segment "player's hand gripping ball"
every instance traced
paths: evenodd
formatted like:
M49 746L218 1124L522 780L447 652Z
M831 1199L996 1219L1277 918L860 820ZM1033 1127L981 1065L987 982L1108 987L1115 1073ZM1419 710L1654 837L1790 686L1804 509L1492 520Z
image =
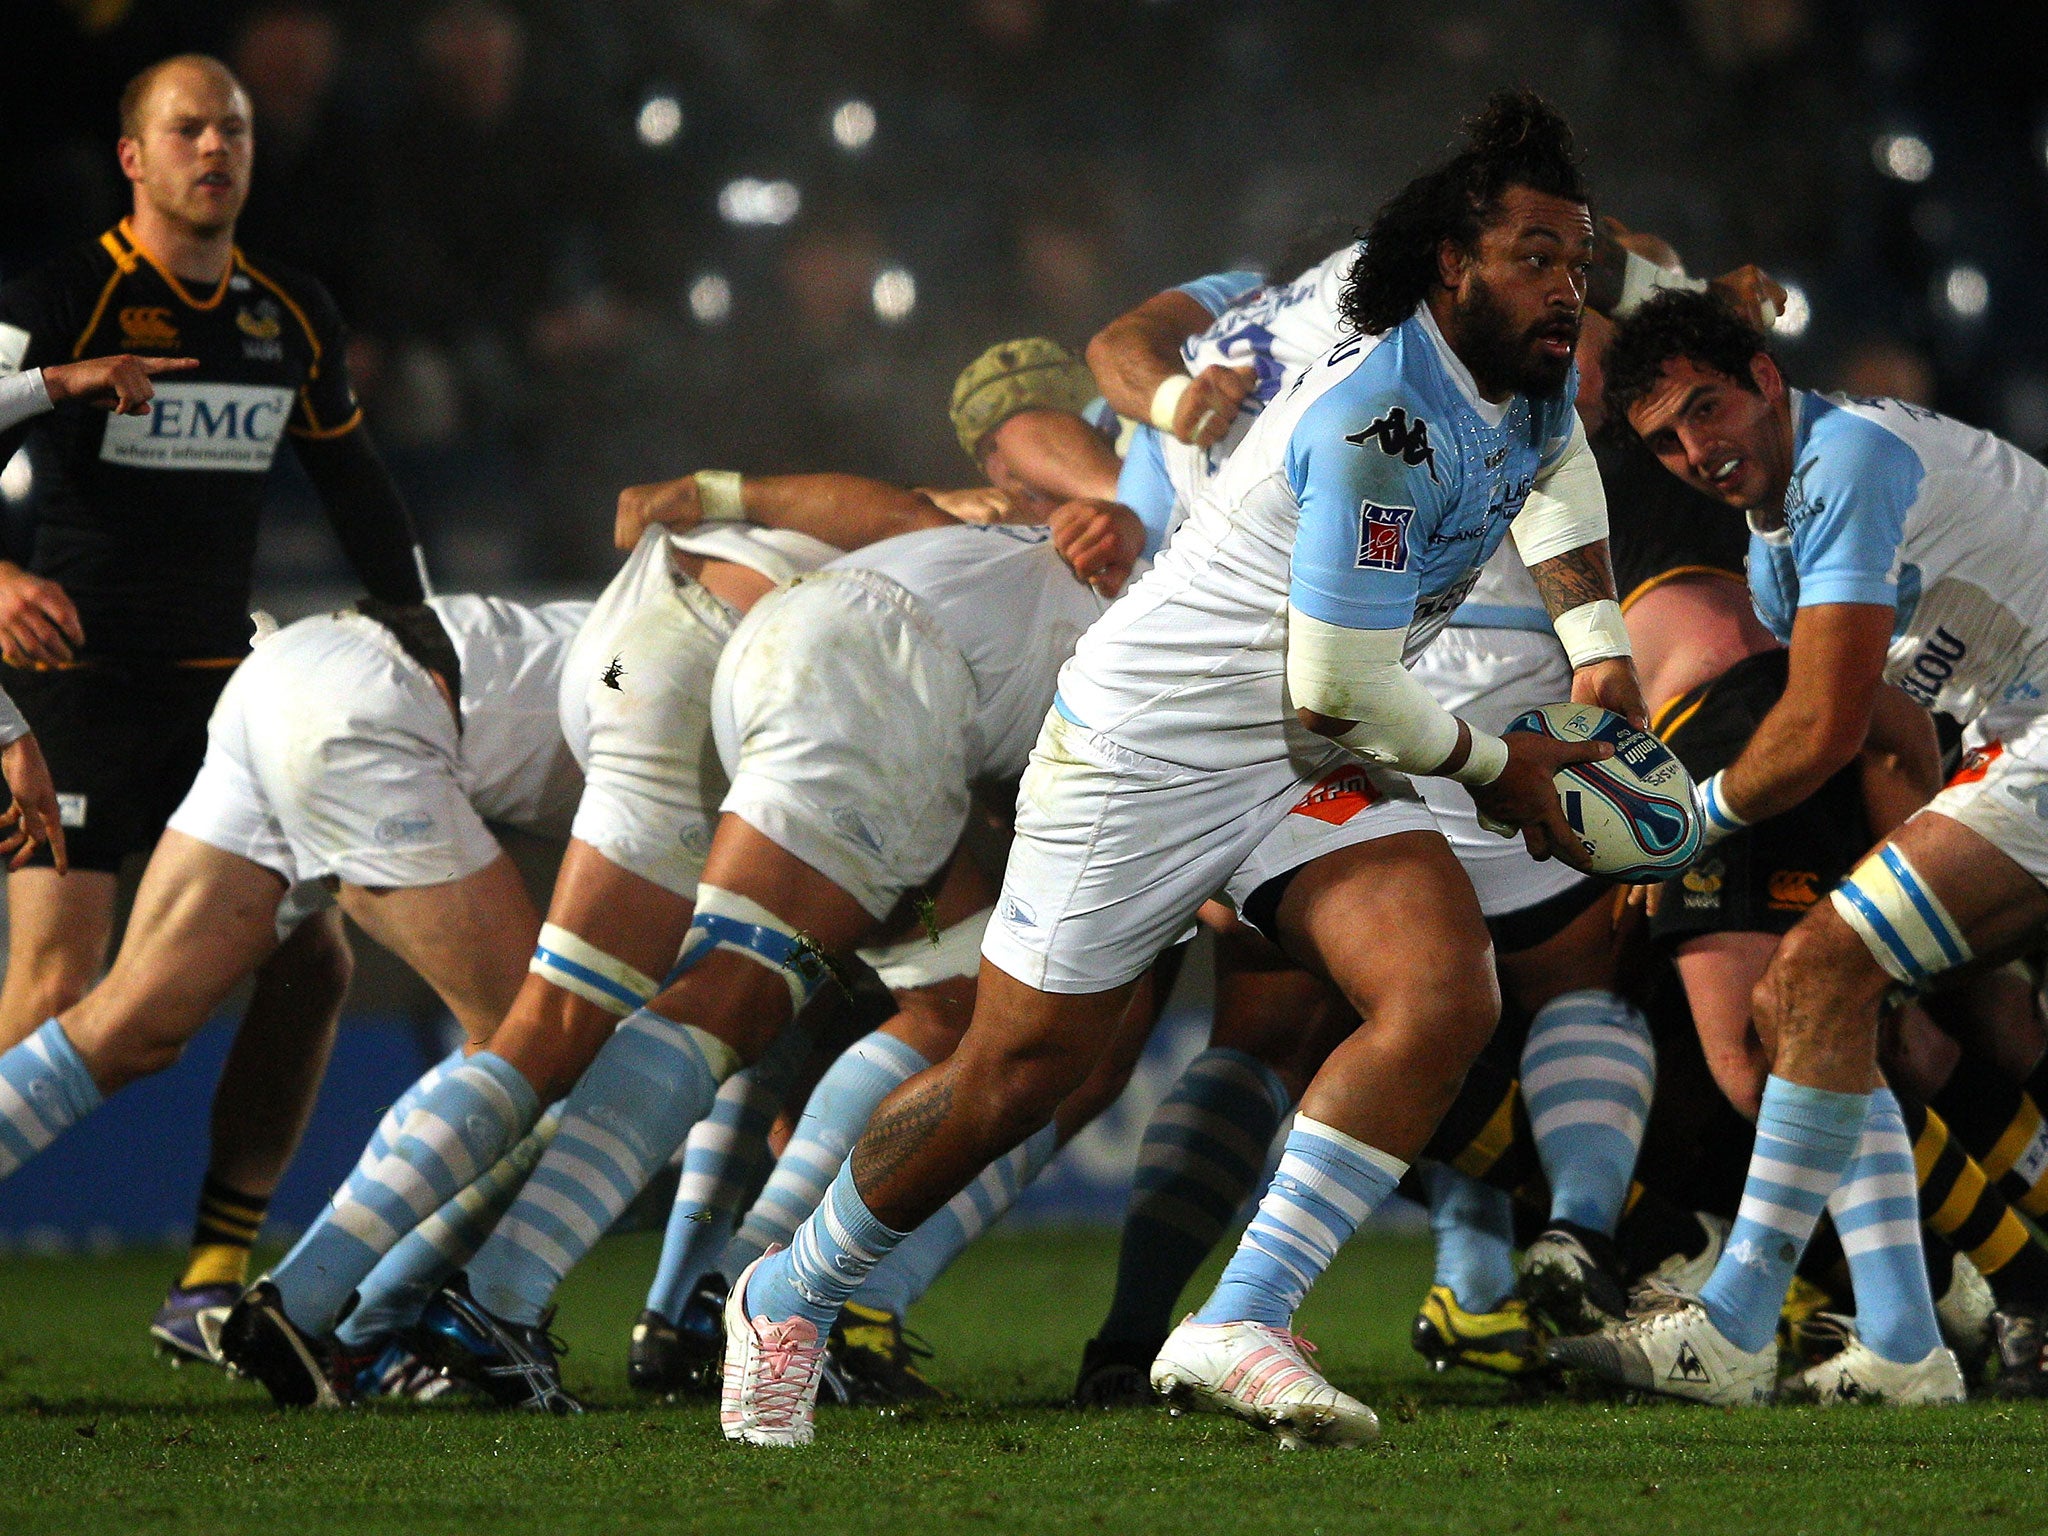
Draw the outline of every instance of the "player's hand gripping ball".
M1702 833L1694 807L1694 784L1686 768L1657 738L1631 725L1618 714L1590 705L1564 703L1529 710L1507 725L1507 732L1529 732L1567 741L1604 740L1616 749L1611 759L1569 765L1554 776L1566 822L1581 841L1589 870L1618 883L1639 883L1672 877L1689 866L1699 851Z

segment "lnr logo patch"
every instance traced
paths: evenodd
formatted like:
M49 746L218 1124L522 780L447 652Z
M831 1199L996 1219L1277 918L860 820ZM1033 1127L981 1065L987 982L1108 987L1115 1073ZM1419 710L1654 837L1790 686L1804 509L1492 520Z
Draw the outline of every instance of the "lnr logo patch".
M1414 514L1414 509L1386 507L1367 502L1360 507L1360 524L1356 568L1401 571L1407 569L1408 557L1405 531Z

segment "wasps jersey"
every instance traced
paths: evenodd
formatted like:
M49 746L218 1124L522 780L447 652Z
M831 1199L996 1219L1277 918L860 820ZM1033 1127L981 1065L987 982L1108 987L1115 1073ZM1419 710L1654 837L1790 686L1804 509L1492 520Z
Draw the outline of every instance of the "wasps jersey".
M125 219L99 239L0 289L0 375L120 352L195 357L198 369L157 379L149 414L129 417L69 402L0 436L0 462L26 438L38 499L32 551L16 552L28 569L62 584L77 607L87 639L83 656L184 660L238 656L247 650L249 590L262 497L279 445L333 442L357 433L362 420L343 357L344 329L330 297L314 278L236 252L218 284L202 291L182 281L139 245ZM316 476L351 558L380 598L418 601L404 516L375 507L374 529L343 527L347 512Z

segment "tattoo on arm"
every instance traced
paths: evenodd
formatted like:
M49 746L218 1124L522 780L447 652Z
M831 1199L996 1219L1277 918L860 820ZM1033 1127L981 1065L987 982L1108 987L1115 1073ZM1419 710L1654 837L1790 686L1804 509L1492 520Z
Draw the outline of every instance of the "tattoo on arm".
M1590 602L1617 597L1606 541L1600 540L1544 561L1531 568L1531 574L1553 621L1561 614Z
M951 1073L943 1067L918 1081L883 1105L852 1152L853 1173L857 1186L871 1201L949 1115L952 1105Z

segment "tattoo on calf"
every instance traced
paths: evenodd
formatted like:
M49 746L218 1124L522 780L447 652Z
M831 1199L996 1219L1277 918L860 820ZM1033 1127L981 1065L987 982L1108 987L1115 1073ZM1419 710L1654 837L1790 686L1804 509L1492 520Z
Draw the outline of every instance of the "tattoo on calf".
M952 1103L951 1075L942 1071L883 1107L854 1148L852 1162L856 1185L870 1195L877 1193L949 1115Z
M1615 584L1605 540L1571 550L1531 567L1530 572L1552 618L1590 602L1616 598Z

